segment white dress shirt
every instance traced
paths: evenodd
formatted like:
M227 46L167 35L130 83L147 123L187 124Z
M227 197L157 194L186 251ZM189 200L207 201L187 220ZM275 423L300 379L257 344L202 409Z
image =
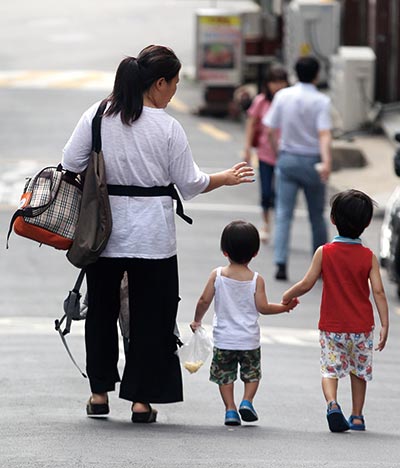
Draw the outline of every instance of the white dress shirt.
M319 142L319 131L331 129L330 101L329 97L318 91L316 87L312 84L299 82L293 86L281 90L276 93L274 97L269 111L265 116L261 122L266 126L272 128L278 128L281 130L279 150L296 154L307 155L317 155L320 153Z

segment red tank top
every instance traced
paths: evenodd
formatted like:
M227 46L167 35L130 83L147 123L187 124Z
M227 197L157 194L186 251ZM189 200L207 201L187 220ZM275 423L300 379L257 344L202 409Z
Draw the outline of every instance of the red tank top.
M343 333L359 333L368 332L374 327L374 320L373 309L370 301L369 274L372 267L372 251L360 244L354 244L339 242L333 242L323 246L322 263L322 270L323 288L320 312L319 329L325 331Z

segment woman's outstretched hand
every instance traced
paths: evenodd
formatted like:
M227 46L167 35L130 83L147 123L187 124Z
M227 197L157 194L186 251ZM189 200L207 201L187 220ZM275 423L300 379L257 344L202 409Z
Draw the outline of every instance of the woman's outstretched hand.
M233 165L233 167L225 171L224 171L226 175L227 179L226 185L236 185L244 183L249 183L254 182L255 173L253 168L245 161Z
M244 183L249 183L254 182L254 178L255 174L253 168L247 164L248 163L244 161L236 164L231 168L224 171L218 173L210 174L210 181L208 187L202 192L204 193L209 192L217 188L224 186L231 186L238 185Z

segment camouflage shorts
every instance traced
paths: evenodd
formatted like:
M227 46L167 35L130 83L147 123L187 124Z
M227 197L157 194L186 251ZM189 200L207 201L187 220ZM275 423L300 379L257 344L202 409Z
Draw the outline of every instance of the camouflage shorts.
M234 382L237 378L238 363L240 366L240 377L243 382L255 382L261 380L261 349L259 348L252 350L227 350L219 349L214 347L212 360L210 370L210 381L217 383L219 385L225 385Z

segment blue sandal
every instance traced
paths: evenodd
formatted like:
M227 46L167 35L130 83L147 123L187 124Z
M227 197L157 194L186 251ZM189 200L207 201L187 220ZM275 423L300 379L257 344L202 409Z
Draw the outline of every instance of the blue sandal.
M365 421L363 415L351 415L349 418L348 422L351 430L361 431L365 431L366 429ZM354 419L357 419L362 421L361 423L357 424L355 424L353 423Z
M349 424L345 418L343 414L339 404L335 401L331 401L328 405L327 410L327 417L329 428L331 432L343 432L349 430L350 428ZM336 406L335 408L332 406Z
M230 426L236 426L241 425L241 422L240 417L237 411L235 410L227 410L225 414L225 420L224 424Z
M239 408L239 412L241 417L243 421L249 422L253 422L258 420L258 416L251 402L247 400L243 400L240 405Z

